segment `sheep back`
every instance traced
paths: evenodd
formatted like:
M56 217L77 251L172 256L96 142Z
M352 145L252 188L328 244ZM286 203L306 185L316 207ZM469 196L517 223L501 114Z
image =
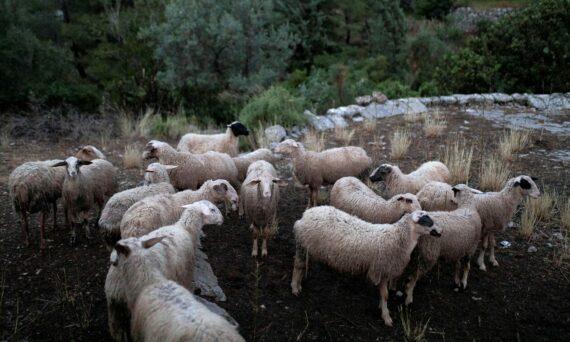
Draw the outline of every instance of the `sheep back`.
M452 190L452 186L446 183L435 181L431 181L426 183L417 194L417 196L423 210L430 211L449 211L457 209L457 204L453 202L454 194Z
M272 153L269 149L262 148L251 152L242 154L236 157L232 158L235 164L238 171L238 180L242 181L246 178L249 165L254 162L260 160L264 160L270 163L274 163L275 159Z

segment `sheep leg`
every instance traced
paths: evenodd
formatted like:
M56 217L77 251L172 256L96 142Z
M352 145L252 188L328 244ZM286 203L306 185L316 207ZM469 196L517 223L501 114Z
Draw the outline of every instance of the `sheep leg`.
M490 250L489 255L490 255L489 260L494 267L498 267L500 265L499 264L495 257L495 240L494 233L490 233L489 236L489 246L488 246Z
M40 248L41 250L45 249L46 245L44 237L45 227L46 216L48 215L49 211L48 209L46 214L46 210L45 210L41 213L40 232Z
M312 187L309 187L308 201L307 206L306 208L308 209L312 207L312 203L313 195L312 197L313 191Z
M465 290L467 286L467 282L470 269L470 256L465 256L463 259L463 273L461 282L462 284L463 290Z
M53 203L53 226L54 230L57 229L57 203L55 200Z
M413 292L415 288L415 286L417 282L423 274L423 273L419 267L418 267L415 272L411 277L409 281L406 285L406 296L405 305L409 305L414 302L413 301Z
M488 236L486 233L482 238L482 243L481 250L479 256L477 260L477 264L479 265L479 269L483 271L487 271L484 260L485 250L487 249L488 243Z
M379 287L381 299L380 308L381 306L382 315L385 325L391 327L393 326L393 322L390 316L387 303L388 299L388 294L389 294L387 285L388 281L389 280L383 279L385 280L382 280Z
M318 199L319 191L319 187L317 187L314 191L313 189L312 195L313 199L312 203L313 201L313 206L318 206Z
M304 270L305 272L306 261L305 259L307 255L304 249L301 245L297 244L296 249L294 260L294 266L292 275L292 279L291 283L292 293L297 296L299 295L302 289L301 283L303 278Z
M251 224L250 228L252 231L252 237L253 242L252 249L252 257L257 257L258 253L258 245L257 241L259 232L257 228L254 224Z
M24 237L24 244L25 246L29 246L30 245L29 236L29 232L28 217L26 212L25 212L21 214L22 224L23 231Z
M263 229L263 233L262 250L262 257L268 256L266 255L268 254L267 247L267 240L269 236L269 227L268 225Z
M461 259L456 261L454 276L454 283L456 287L456 289L459 289L461 286L461 282L460 275L462 267Z

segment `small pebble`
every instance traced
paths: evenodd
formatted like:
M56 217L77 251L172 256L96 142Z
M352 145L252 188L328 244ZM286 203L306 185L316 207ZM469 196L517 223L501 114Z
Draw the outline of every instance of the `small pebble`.
M563 240L564 238L565 237L561 234L563 233L557 232L552 235L553 237L554 238L555 238L559 240Z
M529 253L533 253L537 252L537 247L531 245L530 247L529 245L527 252Z
M397 297L402 297L403 295L404 294L400 291L397 291L396 294Z
M511 245L512 244L508 241L504 240L500 242L501 247L504 248L509 248Z

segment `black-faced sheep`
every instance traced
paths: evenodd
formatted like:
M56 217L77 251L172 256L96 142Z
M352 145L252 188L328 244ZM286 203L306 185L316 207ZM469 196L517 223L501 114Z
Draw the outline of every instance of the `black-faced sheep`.
M235 121L227 126L227 129L225 133L208 135L204 134L198 134L190 133L186 134L181 138L177 147L178 150L184 152L191 152L197 154L213 151L227 154L235 158L239 152L238 150L239 136L245 136L249 135L249 131L242 123Z

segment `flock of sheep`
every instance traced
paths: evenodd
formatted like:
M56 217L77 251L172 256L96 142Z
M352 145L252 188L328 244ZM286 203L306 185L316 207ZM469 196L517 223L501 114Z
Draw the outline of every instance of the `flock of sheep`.
M228 126L226 133L213 135L185 134L176 149L164 142L152 140L144 148L143 159L158 159L146 167L143 185L117 193L116 169L94 146L84 146L76 155L63 160L28 162L16 168L9 177L9 189L14 209L21 219L25 242L29 243L29 214L40 212L40 248L45 248L44 229L47 217L53 208L54 226L57 221L57 200L62 196L66 225L70 228L72 244L81 226L89 238L89 211L98 206L98 226L111 254L105 289L110 333L114 339L155 340L244 341L237 331L237 323L222 309L192 293L198 282L196 272L203 226L223 224L223 216L218 207L245 215L252 232L252 256L258 256L258 240L261 240L261 257L268 254L267 243L275 232L280 188L288 183L278 176L273 164L284 156L292 161L294 181L309 189L308 208L293 226L296 245L291 285L293 295L299 295L310 257L347 273L365 273L380 290L382 318L387 326L393 325L387 306L388 286L394 287L406 268L413 270L406 284L406 304L412 303L415 284L441 258L456 263L454 282L458 288L466 289L471 260L481 240L481 251L477 261L480 269L485 270L484 255L488 249L492 265L499 266L494 254L494 233L504 230L524 196L539 197L540 193L532 177L521 175L509 180L501 191L483 193L464 184L449 185L450 174L446 166L438 161L426 162L413 172L405 175L396 165L384 164L373 170L369 177L372 182L385 182L385 200L357 178L371 168L372 160L362 148L349 146L317 152L306 150L301 143L288 139L278 144L273 151L262 149L238 156L238 137L250 134L243 124L235 122ZM330 206L318 206L320 186L334 184L330 192Z

